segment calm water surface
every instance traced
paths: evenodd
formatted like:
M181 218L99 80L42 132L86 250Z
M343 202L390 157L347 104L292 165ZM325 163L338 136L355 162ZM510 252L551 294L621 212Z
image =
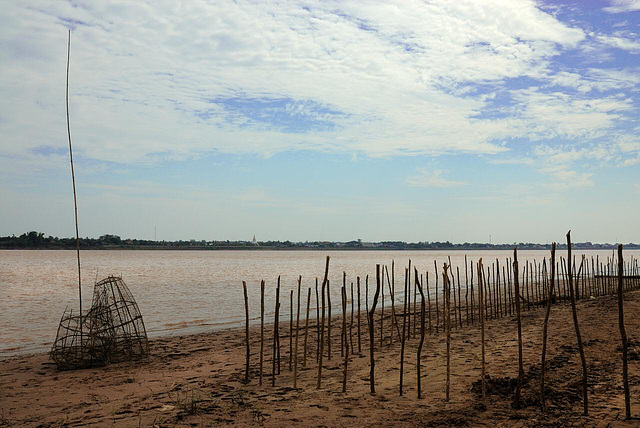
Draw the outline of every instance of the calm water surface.
M475 262L482 256L485 262L499 258L502 264L511 251L226 251L93 251L82 251L83 308L90 307L94 281L110 275L121 275L137 300L150 336L177 334L235 326L244 322L242 280L247 281L251 318L259 317L260 303L260 279L266 280L266 319L273 319L274 293L277 277L281 275L281 313L288 320L290 290L295 289L298 275L302 275L302 308L306 307L307 287L313 287L311 307L315 309L315 277L322 279L326 255L331 256L330 271L332 302L335 312L339 310L343 270L347 272L347 283L355 282L356 275L361 276L364 309L364 278L369 274L369 293L371 301L375 287L375 263L387 264L391 270L391 261L395 260L396 287L403 284L404 268L410 258L421 273L429 270L433 289L434 259L440 268L449 255L454 266L460 266L461 283L464 284L464 256ZM60 317L66 306L78 308L77 264L74 251L46 250L31 251L5 250L0 252L0 356L47 350L54 339ZM521 251L519 258L531 260L550 256L548 251ZM587 256L599 255L601 260L611 256L612 251L586 251ZM640 251L628 251L636 257L640 257Z

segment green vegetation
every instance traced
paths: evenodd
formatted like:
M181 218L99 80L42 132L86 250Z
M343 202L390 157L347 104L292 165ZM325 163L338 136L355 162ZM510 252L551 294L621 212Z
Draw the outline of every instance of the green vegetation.
M158 241L134 239L124 239L116 235L106 234L96 238L80 238L80 248L85 249L193 249L205 250L228 249L288 249L355 250L359 249L368 250L510 250L516 246L522 250L545 250L550 249L550 244L525 243L495 244L479 243L423 242L409 243L401 241L367 242L358 241L338 242L324 241L302 242L280 241L267 241L254 243L250 241L212 241L198 240ZM60 238L51 236L45 237L44 233L32 231L18 236L13 235L0 237L0 249L74 249L76 245L75 238ZM615 249L617 245L606 243L602 244L587 242L573 244L574 249ZM625 249L640 249L640 244L627 243ZM558 249L566 248L559 244Z

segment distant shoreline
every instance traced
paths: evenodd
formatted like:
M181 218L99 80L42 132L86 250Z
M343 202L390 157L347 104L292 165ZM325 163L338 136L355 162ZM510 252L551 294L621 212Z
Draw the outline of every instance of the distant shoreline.
M212 250L240 250L263 251L285 250L326 251L429 251L512 250L516 248L523 250L551 250L551 243L542 244L533 242L500 244L474 242L454 243L447 241L421 241L417 242L391 241L368 242L360 239L348 241L295 241L285 240L257 241L254 236L253 241L235 240L182 240L164 241L127 238L122 238L118 235L106 234L97 238L81 237L78 242L81 250ZM41 232L31 231L18 236L0 236L0 249L53 249L76 250L76 238L62 238L45 235ZM575 242L571 247L577 250L616 250L617 244L587 242ZM640 244L629 243L623 244L626 249L640 249ZM557 249L567 249L566 244L558 243Z
M348 252L353 251L415 251L510 251L516 248L521 251L550 250L552 245L544 246L524 246L514 245L506 246L476 247L457 247L423 248L383 247L368 247L354 248L350 247L346 248L342 247L302 247L292 246L286 247L264 246L151 246L115 246L93 247L79 247L83 251L87 250L120 251L124 250L149 251L270 251L344 251ZM0 247L0 250L27 250L31 251L48 250L76 250L76 247L10 247L6 248ZM573 245L572 250L604 251L617 250L617 245L597 247L580 247ZM626 250L640 250L640 245L628 245L623 247ZM566 245L562 246L558 245L557 250L566 249Z

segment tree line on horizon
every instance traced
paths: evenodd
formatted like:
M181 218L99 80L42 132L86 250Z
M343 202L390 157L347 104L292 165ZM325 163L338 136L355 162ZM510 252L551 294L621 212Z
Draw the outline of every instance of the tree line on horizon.
M221 241L191 240L163 241L123 238L113 234L105 234L97 238L80 238L80 248L87 249L116 249L120 248L177 249L222 249L226 248L245 249L270 249L284 248L317 249L368 249L391 250L468 249L468 250L483 249L509 250L515 247L520 249L541 250L549 249L551 244L527 243L494 244L484 243L452 243L448 241L442 242L421 242L409 243L402 241L364 242L357 240L343 242L325 241L307 241L303 242L281 241L261 241L255 243L251 241L233 241L227 240ZM31 231L18 236L14 235L0 237L0 249L76 249L76 238L63 238L48 236L41 232ZM575 249L615 249L617 244L584 242L572 244ZM640 249L640 244L628 243L624 248L631 249Z

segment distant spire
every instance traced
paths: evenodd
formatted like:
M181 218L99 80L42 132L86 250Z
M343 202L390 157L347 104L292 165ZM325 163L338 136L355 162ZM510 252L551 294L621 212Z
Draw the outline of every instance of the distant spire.
M257 245L256 237L254 233L253 237L252 242L253 245Z

